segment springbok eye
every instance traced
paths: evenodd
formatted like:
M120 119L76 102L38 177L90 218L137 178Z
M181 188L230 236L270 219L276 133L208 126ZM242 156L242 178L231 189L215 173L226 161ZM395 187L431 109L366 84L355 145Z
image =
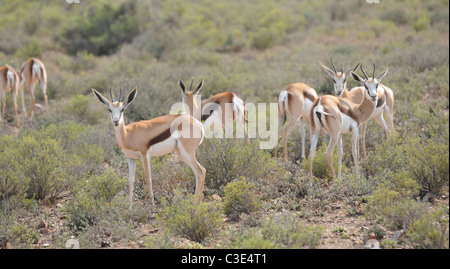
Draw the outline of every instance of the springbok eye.
M334 84L335 83L336 85L336 82L334 78L332 78Z
M364 86L368 91L368 88L366 84L364 84Z
M108 108L108 110L111 114L112 113L111 109Z

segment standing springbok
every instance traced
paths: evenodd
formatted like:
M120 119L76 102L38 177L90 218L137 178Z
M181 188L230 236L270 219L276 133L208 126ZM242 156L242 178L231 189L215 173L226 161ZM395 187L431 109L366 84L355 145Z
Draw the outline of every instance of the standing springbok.
M329 142L326 152L326 156L328 164L332 173L333 178L335 178L335 172L333 164L332 156L334 148L337 143L338 151L338 163L339 167L337 180L341 178L342 155L343 154L342 143L342 134L348 133L352 133L352 151L354 163L354 172L358 175L358 155L357 151L358 145L358 130L359 126L370 118L375 110L378 98L378 86L381 79L387 74L388 69L376 78L371 78L364 80L351 70L351 76L365 87L364 98L360 104L356 104L345 98L341 98L330 95L320 96L314 103L311 110L311 146L309 158L310 158L310 177L312 178L313 174L312 169L313 159L315 150L320 133L322 129L331 136Z
M341 64L341 72L337 72L333 60L331 59L332 67L333 65L334 72L320 62L319 63L324 71L333 79L335 95L342 98L349 98L353 103L360 104L364 98L364 86L355 87L348 91L346 81L349 76L351 71L355 72L360 64L357 65L354 69L344 73L343 66ZM380 83L378 90L378 101L374 112L371 118L375 118L378 123L383 129L387 136L390 131L394 129L393 118L394 95L392 90L386 86ZM363 152L363 158L366 159L366 154L365 135L367 122L361 123L361 141ZM369 79L365 71L361 69L367 80ZM388 124L385 122L383 115L383 111L387 119ZM375 79L375 68L372 75L372 79Z
M14 110L16 118L17 124L20 128L20 121L18 113L17 104L17 96L20 91L22 94L22 104L24 109L23 93L19 86L19 77L16 71L11 67L6 65L0 68L0 97L2 101L2 109L0 113L0 122L4 120L5 115L6 111L6 93L10 91L12 92L13 101L14 105Z
M144 166L145 179L149 192L152 207L154 207L154 201L151 176L151 165L150 158L154 156L159 156L175 152L194 172L196 179L196 187L195 194L202 194L205 179L206 171L196 160L196 149L201 144L204 135L202 124L194 118L186 114L170 115L165 115L149 120L134 122L125 126L124 121L123 112L135 98L137 94L137 88L134 88L122 102L121 100L122 92L121 90L119 100L114 100L110 89L111 101L109 101L93 88L92 91L96 98L107 108L111 115L111 120L114 126L115 137L119 147L128 159L129 173L128 181L129 187L129 201L131 210L134 184L135 166L136 159L141 159Z
M24 86L26 86L28 90L30 97L30 108L29 117L32 118L33 109L35 101L34 94L35 85L39 82L42 90L47 113L49 111L48 104L48 99L46 91L47 85L47 73L44 65L42 61L37 58L31 58L22 63L20 70L21 84L21 88L24 92Z
M196 98L204 83L203 79L192 91L192 82L189 90L187 90L184 82L180 79L178 83L182 91L182 102L186 105L190 115L191 115L198 120L204 121L204 127L209 128L214 122L217 127L227 130L227 129L232 127L232 123L236 122L244 125L244 138L247 145L249 141L246 127L246 121L247 123L245 105L244 101L232 92L223 92L215 95L206 100L202 101L199 108Z
M288 114L290 116L289 121L282 133L283 141L284 157L285 161L288 161L287 139L290 132L294 125L299 122L301 134L302 148L301 157L305 159L305 133L302 118L309 122L310 120L310 111L313 103L318 96L315 90L309 86L303 83L295 83L289 85L282 90L278 96L278 101L279 121L278 132L280 132L281 128L285 122ZM277 159L278 143L277 141L274 157Z

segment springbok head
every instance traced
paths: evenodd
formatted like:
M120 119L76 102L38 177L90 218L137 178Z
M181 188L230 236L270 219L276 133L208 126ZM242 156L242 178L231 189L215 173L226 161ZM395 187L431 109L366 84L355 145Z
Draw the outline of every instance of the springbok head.
M190 116L191 115L193 115L194 111L197 111L199 103L198 105L196 101L196 99L195 101L197 95L200 91L203 86L204 80L202 80L192 91L193 79L192 80L188 91L187 89L186 91L186 87L183 81L180 79L178 83L182 91L182 102L188 106Z
M366 96L371 100L375 102L378 98L378 86L382 79L387 73L389 68L386 69L386 71L382 72L379 76L375 77L375 73L376 67L374 63L372 63L373 67L373 73L371 78L370 79L364 70L362 65L362 63L360 67L365 77L365 79L362 78L352 71L351 73L352 77L362 85L365 87Z
M346 88L346 84L347 80L351 75L351 72L353 72L357 70L357 69L360 65L360 63L357 64L353 69L346 72L344 72L344 69L342 63L341 65L341 69L342 70L338 71L337 70L332 58L331 59L331 65L332 63L333 70L332 70L324 65L319 61L319 63L324 71L332 78L334 85L335 96L341 96Z
M119 126L123 121L123 113L124 111L128 106L135 99L137 92L137 88L133 88L127 96L123 101L124 102L121 101L122 95L122 89L120 89L120 93L119 98L118 100L114 100L111 88L110 91L111 101L110 101L103 96L97 91L93 88L92 91L96 98L107 108L111 115L111 120L114 125L115 126Z

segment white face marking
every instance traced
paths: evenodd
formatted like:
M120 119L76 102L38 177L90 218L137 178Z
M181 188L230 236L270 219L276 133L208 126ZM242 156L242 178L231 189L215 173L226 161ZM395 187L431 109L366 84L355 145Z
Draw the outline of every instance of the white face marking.
M111 120L114 125L114 126L118 126L121 122L123 119L123 112L125 108L124 107L122 102L118 102L116 101L108 104L108 109L110 112L111 116Z
M335 75L333 76L334 88L336 96L341 96L344 91L346 87L347 78L345 74L344 72L344 74L340 75L342 74Z
M379 84L377 79L369 79L364 82L365 92L367 98L372 101L377 101L378 97L378 84Z

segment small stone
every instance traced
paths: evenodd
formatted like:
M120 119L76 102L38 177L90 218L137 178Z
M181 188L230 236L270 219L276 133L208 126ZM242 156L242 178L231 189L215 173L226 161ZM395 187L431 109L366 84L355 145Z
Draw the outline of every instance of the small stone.
M49 234L50 231L46 228L43 228L39 230L39 232L41 235L45 235Z
M36 225L36 228L37 230L42 229L47 227L46 223L42 220Z
M211 198L216 201L222 201L222 199L219 195L215 194L212 194Z

